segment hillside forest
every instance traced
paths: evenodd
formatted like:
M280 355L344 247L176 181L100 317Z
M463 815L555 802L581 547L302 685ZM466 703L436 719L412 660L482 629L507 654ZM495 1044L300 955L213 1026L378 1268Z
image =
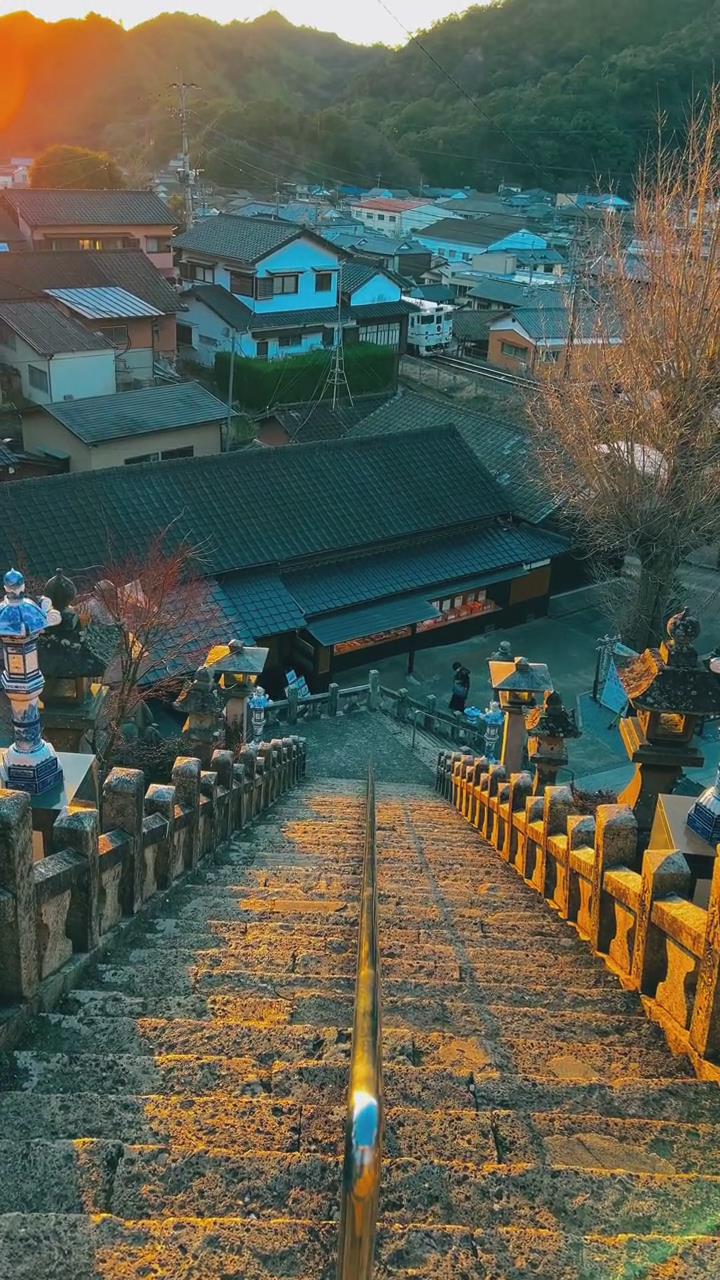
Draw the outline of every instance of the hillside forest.
M630 188L637 162L654 144L661 115L666 137L682 129L689 103L713 78L720 53L720 0L497 0L440 23L397 49L356 46L312 29L295 27L273 11L252 22L222 26L200 17L167 13L130 30L97 16L48 24L22 12L0 18L4 84L0 107L0 154L31 155L56 142L109 151L138 185L179 149L177 79L193 82L188 101L192 162L220 185L265 190L290 181L370 186L381 176L384 185L466 185L489 190L503 180L567 190L610 185L622 192Z

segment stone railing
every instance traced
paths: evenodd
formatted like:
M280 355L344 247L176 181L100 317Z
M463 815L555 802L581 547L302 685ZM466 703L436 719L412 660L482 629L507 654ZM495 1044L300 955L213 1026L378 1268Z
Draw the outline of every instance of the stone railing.
M348 714L361 708L376 710L380 704L379 672L371 671L368 683L349 687L341 687L336 683L331 683L325 693L313 694L301 699L296 690L291 689L286 699L272 701L267 708L266 719L267 728L271 731L284 724L292 725L303 721Z
M435 695L428 695L423 702L412 698L405 688L395 691L383 686L380 691L380 709L394 719L419 729L444 742L466 747L477 752L483 750L485 739L485 728L475 726L460 712L451 713L437 710Z
M436 710L436 698L431 694L422 702L411 698L406 689L394 690L380 685L379 673L371 670L367 684L345 687L332 682L326 692L300 699L292 689L288 698L272 702L267 709L267 728L271 732L283 725L327 717L334 718L360 709L379 710L391 718L434 737L440 742L446 742L480 752L484 745L484 729L476 727L460 713L452 713Z
M0 1048L18 1036L25 1017L39 1008L50 1009L78 981L90 958L119 927L153 905L151 899L224 847L233 832L244 828L305 776L306 752L304 739L289 737L260 744L256 753L246 748L236 760L229 750L214 751L211 770L202 770L199 759L177 758L169 785L151 785L146 791L141 770L114 768L103 786L101 810L63 810L53 826L51 855L33 862L32 813L27 794L0 789Z
M631 808L618 804L599 805L594 816L577 813L569 786L549 786L543 795L533 795L530 773L515 773L507 779L502 765L489 765L485 758L445 750L438 757L436 787L499 853L599 955L627 989L639 991L648 1014L662 1026L673 1048L687 1054L700 1074L720 1080L720 998L720 856L716 859L707 910L691 901L694 882L688 863L680 851L646 851L638 867L636 818Z

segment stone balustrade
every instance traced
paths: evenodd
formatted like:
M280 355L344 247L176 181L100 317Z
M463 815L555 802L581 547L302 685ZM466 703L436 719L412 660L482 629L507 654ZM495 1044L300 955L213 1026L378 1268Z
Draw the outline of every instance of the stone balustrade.
M649 849L637 860L637 822L632 809L624 804L599 804L594 816L577 812L569 786L548 786L543 795L531 795L532 779L523 771L506 778L503 767L463 752L441 751L438 758L436 788L497 851L598 954L626 988L641 994L647 1014L662 1026L673 1048L688 1055L700 1074L720 1079L720 859L715 863L707 910L692 901L693 877L681 852Z
M0 1048L13 1042L25 1017L37 1009L50 1009L79 979L84 967L108 936L151 904L153 898L224 847L233 832L242 830L305 776L306 748L304 740L295 736L260 743L256 754L247 748L236 761L231 751L215 750L208 771L193 757L177 758L169 784L145 786L141 770L115 767L103 786L101 812L89 809L64 809L54 824L51 854L34 862L30 797L24 793L0 789Z

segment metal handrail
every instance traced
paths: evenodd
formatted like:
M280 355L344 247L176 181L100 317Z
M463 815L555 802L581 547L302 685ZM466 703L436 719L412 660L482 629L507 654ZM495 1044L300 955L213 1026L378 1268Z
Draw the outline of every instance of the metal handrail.
M371 767L368 772L364 861L358 937L358 954L350 1077L346 1124L337 1274L337 1280L370 1280L373 1270L383 1133L382 1053L380 964L377 923L377 882L375 788L373 772Z

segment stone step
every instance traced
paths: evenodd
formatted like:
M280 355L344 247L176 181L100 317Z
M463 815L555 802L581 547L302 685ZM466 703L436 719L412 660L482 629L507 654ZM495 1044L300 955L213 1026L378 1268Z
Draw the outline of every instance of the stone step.
M263 1152L242 1155L199 1148L179 1149L87 1139L81 1142L0 1140L0 1213L111 1213L130 1220L162 1215L275 1218L282 1215L318 1222L338 1219L340 1158L309 1153ZM500 1226L601 1235L612 1222L617 1234L644 1235L662 1221L664 1231L677 1236L696 1236L699 1222L712 1232L720 1222L720 1176L650 1172L611 1171L597 1167L578 1169L490 1163L480 1166L459 1160L387 1159L384 1164L379 1216L395 1225L424 1223L490 1230Z
M119 980L120 990L77 988L64 1001L59 1012L74 1015L84 1012L103 1017L190 1019L221 1019L344 1026L352 1024L354 1008L353 980L313 984L300 975L289 975L288 982L266 975L266 979L233 994L191 992L127 995L123 981ZM404 995L394 995L390 986L382 1001L385 1026L434 1030L451 1030L464 1034L476 1030L485 1015L496 1019L515 1010L533 1027L549 1016L563 1013L581 1025L598 1018L603 1027L609 1018L626 1028L628 1019L644 1021L641 1002L634 993L557 992L550 1001L542 987L529 990L486 988L471 993L478 996L477 1004L444 998L435 990L413 988Z
M14 1280L36 1280L39 1273L57 1280L98 1280L99 1275L116 1277L120 1280L186 1280L263 1280L283 1276L298 1280L335 1280L337 1226L331 1223L310 1224L285 1218L255 1222L240 1217L212 1219L168 1218L127 1222L111 1215L0 1215L0 1254ZM720 1272L720 1241L704 1235L690 1240L669 1236L621 1239L596 1236L582 1240L577 1234L501 1227L486 1232L448 1226L379 1224L376 1273L381 1280L387 1277L433 1277L439 1280L526 1280L529 1275L545 1280L606 1280L610 1277L658 1277L666 1264L685 1280L713 1277Z

